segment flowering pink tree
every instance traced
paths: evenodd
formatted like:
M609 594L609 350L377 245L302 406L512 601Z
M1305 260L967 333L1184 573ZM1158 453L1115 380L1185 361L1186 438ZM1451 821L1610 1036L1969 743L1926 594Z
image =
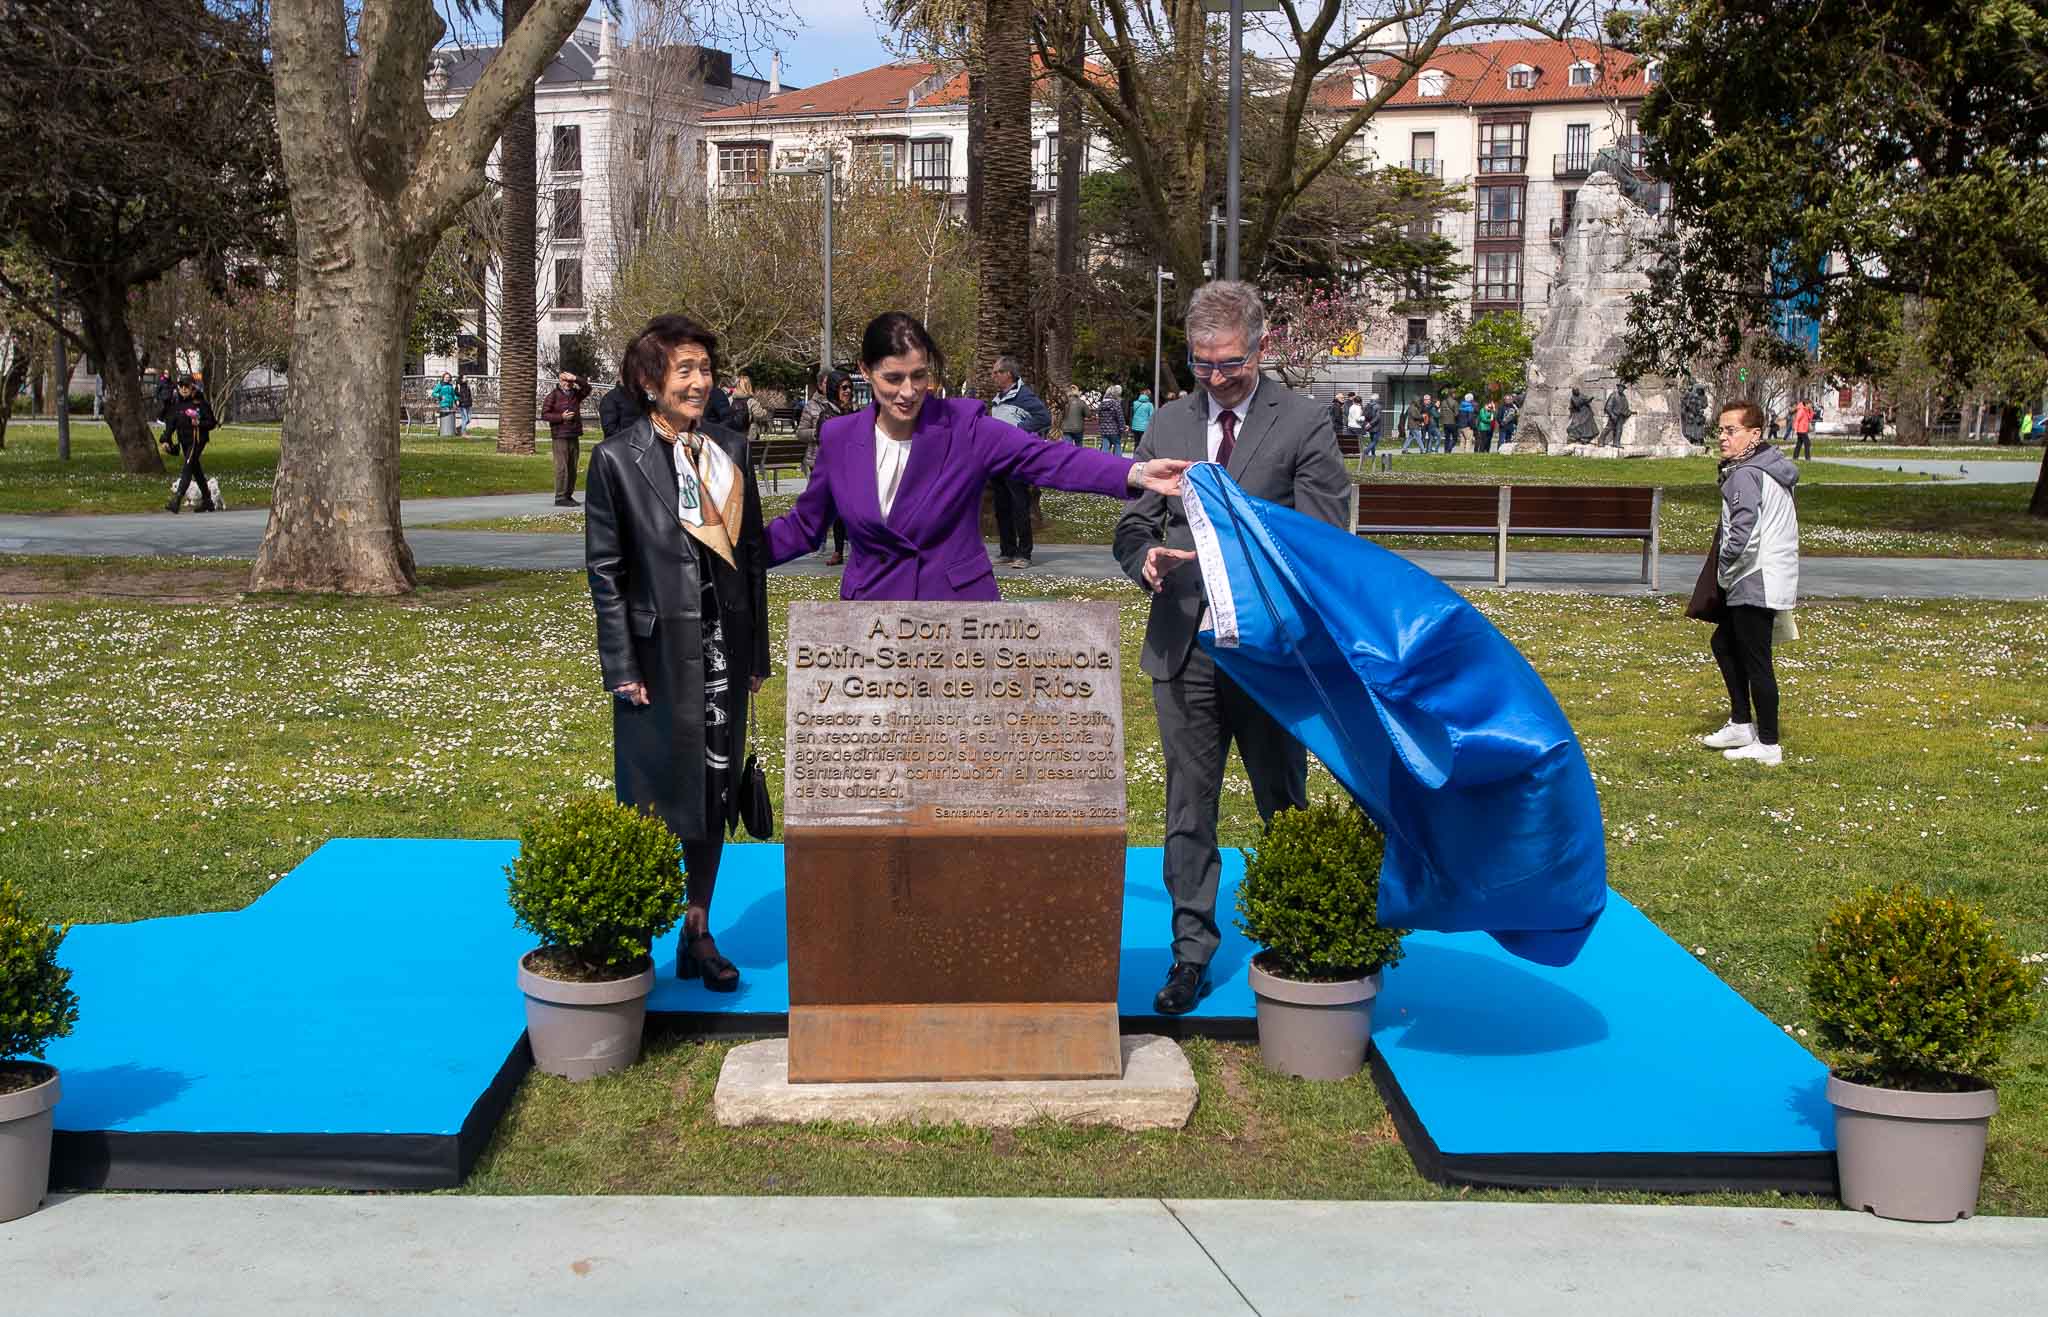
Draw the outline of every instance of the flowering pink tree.
M1264 349L1264 363L1276 371L1290 387L1300 387L1313 379L1318 366L1335 352L1349 346L1349 355L1359 355L1361 341L1372 333L1377 307L1364 290L1341 290L1305 282L1286 285L1268 295L1269 327Z

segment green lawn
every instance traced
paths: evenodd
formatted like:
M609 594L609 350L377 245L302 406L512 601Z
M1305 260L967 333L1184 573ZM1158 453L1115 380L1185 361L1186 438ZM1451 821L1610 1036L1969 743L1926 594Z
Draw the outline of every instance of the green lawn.
M55 917L98 922L235 907L252 900L331 835L506 837L535 802L609 785L609 713L597 679L586 587L579 574L425 570L419 594L399 601L244 597L242 564L0 558L0 868ZM2048 972L2048 615L2036 604L1816 602L1801 610L1802 641L1781 654L1787 764L1777 771L1729 764L1693 744L1724 712L1704 628L1682 619L1678 600L1483 591L1472 598L1542 670L1580 732L1602 791L1613 884L1775 1022L1796 1033L1811 1026L1800 989L1802 952L1825 905L1865 884L1912 879L1983 902L2022 951ZM1204 1087L1194 1126L1181 1133L717 1130L707 1106L724 1043L663 1037L633 1072L581 1087L532 1076L470 1187L481 1192L665 1192L1435 1196L1415 1175L1367 1081L1322 1087L1268 1075L1247 1048L1202 1043L1191 1050ZM2019 1038L1996 1118L1982 1204L1986 1212L2048 1214L2048 1020ZM1136 655L1146 606L1120 583L1006 580L1012 597L1106 598L1122 603L1132 844L1159 843L1164 768ZM1249 844L1256 821L1247 783L1234 774L1223 798L1225 844ZM762 749L779 796L782 680L765 688ZM777 638L788 601L831 597L831 579L776 578L771 584Z
M74 421L72 428L72 459L67 463L57 460L54 423L15 421L8 426L5 449L0 451L0 513L131 513L161 510L178 472L177 459L167 457L164 474L134 475L121 471L109 428L96 421ZM552 455L546 433L541 434L536 456L511 456L495 453L493 436L449 440L427 435L407 435L401 449L401 496L407 499L517 493L546 493L553 489ZM269 506L279 450L277 426L223 426L209 442L202 461L208 477L218 480L230 508Z

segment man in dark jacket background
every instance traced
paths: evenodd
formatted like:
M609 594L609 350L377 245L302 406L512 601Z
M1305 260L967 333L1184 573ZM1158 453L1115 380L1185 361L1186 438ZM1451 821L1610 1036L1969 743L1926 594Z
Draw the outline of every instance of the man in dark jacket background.
M543 402L541 416L550 425L555 475L555 505L562 507L580 506L573 495L577 474L580 440L583 429L580 407L591 391L591 385L571 372L564 371L559 374L557 387L548 394Z
M166 446L170 446L172 434L183 459L179 482L165 509L174 514L179 511L188 488L197 483L200 500L199 511L208 512L216 510L201 463L201 453L217 423L209 401L190 376L182 376L159 412L165 426Z
M999 536L999 563L1020 570L1030 566L1033 549L1031 517L1031 486L1028 482L998 476L990 479ZM995 360L990 372L997 391L991 402L990 414L1042 439L1053 425L1048 407L1021 378L1021 366L1013 355L1004 354Z

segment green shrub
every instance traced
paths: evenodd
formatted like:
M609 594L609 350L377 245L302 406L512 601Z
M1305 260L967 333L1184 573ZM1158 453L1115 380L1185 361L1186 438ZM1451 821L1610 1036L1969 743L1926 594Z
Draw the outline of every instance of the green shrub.
M30 914L20 890L10 882L0 882L0 1062L23 1057L43 1058L48 1042L69 1035L77 1019L77 996L67 986L72 972L57 965L56 954L70 926L50 924Z
M1362 977L1399 961L1406 931L1382 927L1376 917L1377 883L1385 842L1371 821L1351 803L1326 799L1304 810L1288 810L1276 815L1255 850L1246 851L1246 872L1236 894L1237 927L1265 950L1259 962L1265 970L1292 979L1332 981Z
M520 852L506 871L510 880L509 898L517 926L536 934L548 956L549 970L571 978L616 978L639 972L647 962L653 940L674 926L682 911L684 886L678 841L662 821L599 795L583 795L529 817L521 827Z
M2008 1034L2032 1017L2034 976L1999 938L1979 908L1948 898L1932 898L1915 885L1901 884L1889 890L1870 888L1838 904L1826 915L1809 956L1808 991L1820 1035L1840 1076L1851 1081L1913 1091L1953 1091L1973 1086L1995 1067Z

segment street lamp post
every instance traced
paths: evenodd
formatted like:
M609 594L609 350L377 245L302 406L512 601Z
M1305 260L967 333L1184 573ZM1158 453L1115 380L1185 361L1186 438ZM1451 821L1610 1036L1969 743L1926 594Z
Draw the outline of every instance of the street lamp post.
M1229 50L1226 173L1226 219L1223 278L1233 280L1239 279L1240 165L1243 44L1243 15L1247 10L1268 11L1281 9L1280 0L1204 0L1204 8L1210 12L1228 11Z
M1152 390L1153 406L1158 407L1163 401L1161 390L1161 371L1163 348L1163 282L1175 280L1174 274L1161 267L1155 267L1155 337L1154 366Z
M828 149L821 164L775 169L774 174L788 176L817 176L823 179L822 261L823 265L823 311L821 332L820 379L832 369L833 296L833 216L836 173L836 155Z

